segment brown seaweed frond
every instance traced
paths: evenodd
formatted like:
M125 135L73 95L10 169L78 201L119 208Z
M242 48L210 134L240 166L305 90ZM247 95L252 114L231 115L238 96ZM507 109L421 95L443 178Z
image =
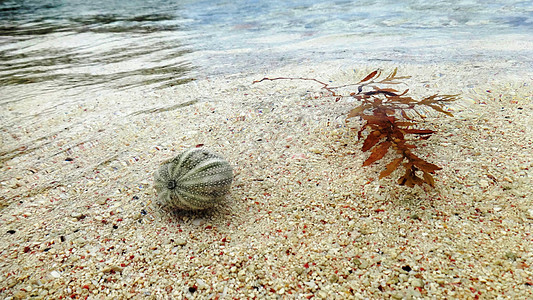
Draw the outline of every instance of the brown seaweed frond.
M362 152L371 151L370 156L363 162L363 166L368 166L382 159L391 148L397 157L385 166L385 170L380 173L379 178L387 177L402 165L405 170L404 175L399 178L398 184L412 187L425 184L434 187L435 183L432 175L441 168L415 155L412 151L417 148L414 141L419 140L427 140L436 131L418 128L419 121L425 117L418 111L422 109L429 108L435 111L450 116L454 115L445 109L447 104L456 100L458 95L440 95L436 94L417 100L407 95L408 89L401 92L392 88L381 88L379 84L393 84L402 83L398 80L408 77L397 77L397 68L383 80L379 80L381 72L375 71L366 76L358 87L358 92L349 95L360 101L360 104L349 112L347 119L358 117L365 121L357 134L359 140L363 139ZM373 87L371 91L363 92L364 85ZM410 116L413 111L419 118ZM406 137L415 136L414 140Z
M419 122L425 118L421 111L428 109L450 116L454 116L446 109L446 105L458 99L456 95L441 95L435 94L418 100L408 96L409 88L402 91L384 86L402 84L402 80L411 77L407 76L397 76L397 68L383 78L382 70L376 70L370 73L357 83L333 87L326 83L313 78L294 78L290 77L264 78L253 83L261 82L265 80L280 80L284 79L313 81L318 83L333 96L337 97L337 101L343 97L354 97L360 104L348 112L347 120L357 117L365 121L357 133L358 140L363 140L362 151L366 152L370 151L369 157L363 162L363 166L368 166L381 160L391 149L396 158L386 165L384 170L379 174L379 178L387 177L402 165L406 173L398 179L398 184L410 187L426 184L434 188L435 182L432 175L442 168L415 155L412 150L417 149L416 140L428 140L435 131L428 129L419 129ZM348 95L341 95L334 90L351 86L357 87L357 92L353 92Z

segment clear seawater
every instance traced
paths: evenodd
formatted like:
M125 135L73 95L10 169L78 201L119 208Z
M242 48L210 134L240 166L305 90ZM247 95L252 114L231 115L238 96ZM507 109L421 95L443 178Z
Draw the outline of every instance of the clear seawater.
M106 91L135 88L162 88L179 84L198 77L265 70L292 63L305 63L333 59L353 59L355 63L369 63L379 60L420 63L438 63L444 61L461 61L492 60L507 61L516 68L533 69L533 0L452 0L448 1L404 0L362 0L358 1L286 0L255 1L251 0L212 1L206 0L131 0L127 1L107 0L0 0L0 90L0 112L3 104L52 92L64 91L64 95L74 95L88 91Z

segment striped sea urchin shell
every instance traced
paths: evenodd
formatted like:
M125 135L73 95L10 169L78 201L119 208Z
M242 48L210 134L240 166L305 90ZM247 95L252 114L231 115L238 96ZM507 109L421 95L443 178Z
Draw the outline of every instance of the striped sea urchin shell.
M158 195L157 202L162 206L169 209L196 210L200 210L209 208L220 202L229 191L233 178L233 172L231 167L228 162L219 155L205 148L190 148L180 154L174 158L164 162L154 175L154 185Z

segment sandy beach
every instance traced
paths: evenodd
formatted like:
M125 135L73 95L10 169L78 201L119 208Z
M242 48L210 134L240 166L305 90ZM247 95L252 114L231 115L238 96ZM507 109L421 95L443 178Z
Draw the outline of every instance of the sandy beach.
M505 62L392 65L385 62L361 65L353 61L335 61L242 74L202 78L170 88L151 91L139 89L106 94L90 93L78 100L49 98L12 102L2 114L0 196L0 298L7 299L384 299L524 299L533 298L533 179L533 75L506 71ZM448 108L454 117L431 113L422 127L437 130L415 153L442 168L435 176L436 188L398 186L399 170L389 178L376 178L390 157L373 166L361 167L369 153L363 153L354 128L361 125L357 119L345 124L346 114L358 104L346 97L337 102L312 82L282 80L251 84L260 78L283 76L310 77L340 85L354 83L378 67L389 73L397 66L399 74L413 76L405 81L412 95L420 98L434 94L459 94L461 99ZM203 212L166 212L154 205L153 173L160 163L200 143L225 157L234 168L235 177L231 193L219 208Z

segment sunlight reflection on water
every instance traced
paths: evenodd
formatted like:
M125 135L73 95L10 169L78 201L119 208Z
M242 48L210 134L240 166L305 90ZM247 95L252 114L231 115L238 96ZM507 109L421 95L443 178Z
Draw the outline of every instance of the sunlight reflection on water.
M173 1L163 0L115 2L111 1L63 1L47 0L34 2L4 1L0 3L0 86L22 87L14 90L16 95L0 96L0 102L13 101L13 97L30 97L51 91L64 90L68 93L140 87L159 88L180 84L200 75L232 73L279 66L290 63L350 58L359 61L388 60L426 63L447 60L480 60L515 55L520 63L531 54L531 30L533 26L532 3L521 1L497 1L485 2L463 1L424 1L420 0L388 1L371 0L361 1L325 1L313 0L291 1ZM507 41L513 41L513 36L527 44L514 50ZM496 42L503 37L500 50L489 45L493 38Z

